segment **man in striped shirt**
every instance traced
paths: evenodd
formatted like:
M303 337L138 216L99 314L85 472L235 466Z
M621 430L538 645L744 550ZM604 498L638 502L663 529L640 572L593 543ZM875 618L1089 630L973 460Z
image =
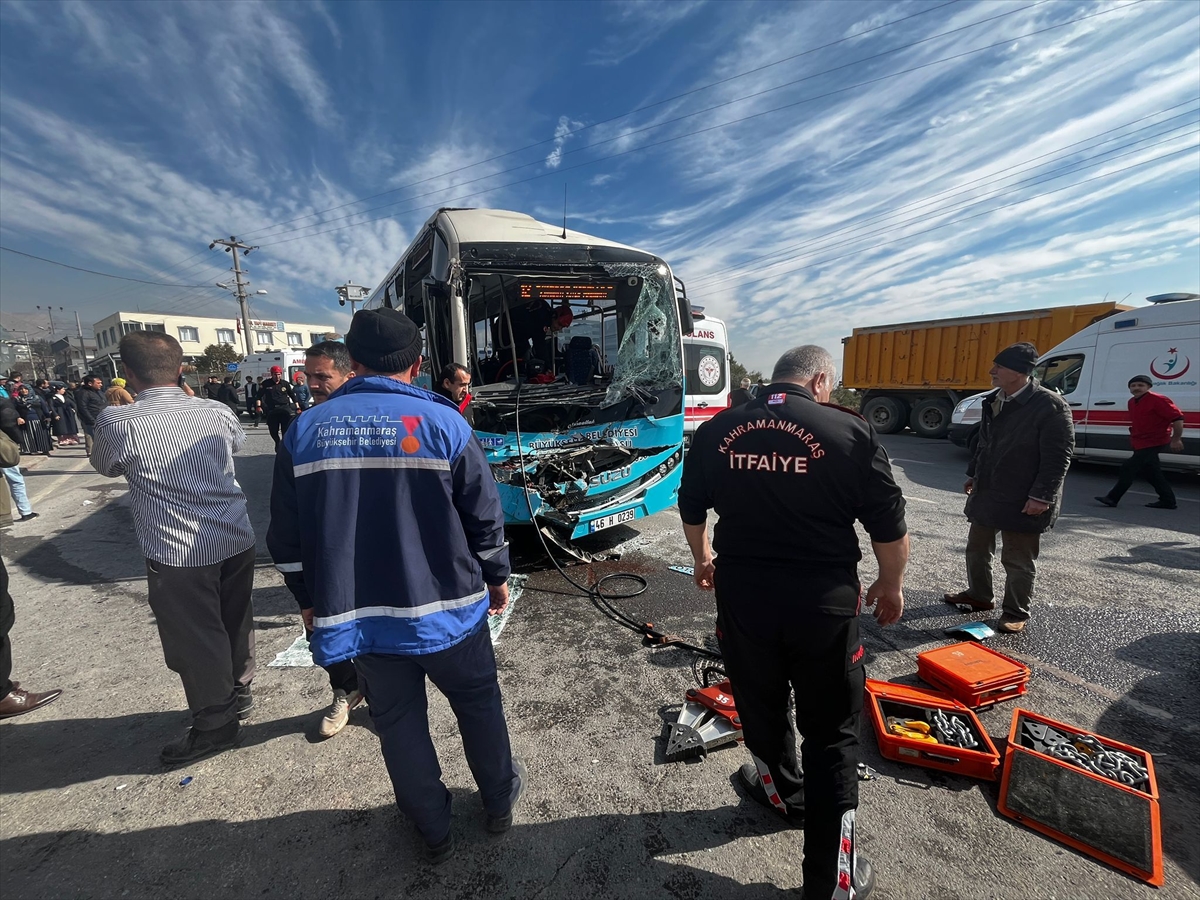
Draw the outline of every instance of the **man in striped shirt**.
M105 408L96 421L91 464L101 475L128 479L135 529L146 563L151 608L155 615L167 666L180 675L193 720L187 735L162 749L161 760L169 765L189 762L234 747L239 739L239 719L248 717L251 707L250 685L255 669L252 596L256 540L248 518L246 499L236 480L233 459L247 437L225 403L187 396L178 386L183 353L177 340L162 332L136 331L121 338L120 354L138 401L130 406Z

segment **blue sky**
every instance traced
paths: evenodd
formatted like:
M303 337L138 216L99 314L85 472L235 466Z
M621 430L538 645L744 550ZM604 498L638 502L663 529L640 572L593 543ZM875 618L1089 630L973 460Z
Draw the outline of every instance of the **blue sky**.
M348 279L372 286L401 254L417 228L438 205L494 206L559 221L566 184L571 227L659 252L687 284L694 301L730 321L734 354L761 369L790 345L819 341L840 354L839 340L855 326L993 311L1200 289L1200 5L1180 0L957 2L268 3L96 3L5 0L0 5L0 244L75 265L153 281L205 285L222 278L228 255L206 250L211 238L235 234L262 247L249 261L257 316L346 325L332 288ZM224 291L115 283L0 252L0 302L6 317L49 301L92 322L122 307L232 315L236 306Z

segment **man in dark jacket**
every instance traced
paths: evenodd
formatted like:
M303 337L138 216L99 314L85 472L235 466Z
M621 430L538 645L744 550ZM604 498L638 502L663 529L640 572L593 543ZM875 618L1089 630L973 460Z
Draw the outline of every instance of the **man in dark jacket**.
M489 832L506 832L524 785L524 765L511 751L487 620L507 608L510 566L500 497L481 446L453 403L411 384L421 365L421 334L404 314L385 308L358 311L345 338L355 376L326 401L300 416L284 436L275 465L267 546L313 629L311 645L314 661L325 667L353 658L400 808L411 819L426 842L428 859L439 863L454 854L450 793L443 783L426 716L426 677L446 695L457 719L467 759L480 789Z
M836 378L832 356L820 346L804 345L785 352L776 363L768 393L699 425L684 463L678 505L686 539L693 554L695 583L703 590L716 590L716 633L752 762L743 765L737 776L750 796L805 831L802 871L806 898L867 898L875 879L870 864L857 853L854 834L858 794L859 731L865 680L858 618L861 607L874 605L880 626L896 623L903 613L903 575L909 553L904 498L892 475L889 459L874 430L857 413L827 404ZM856 519L870 536L880 575L863 593L856 568L861 555ZM796 725L803 736L801 770L789 717L789 696L794 693ZM706 510L714 508L719 518L709 545Z
M86 454L90 457L93 446L94 429L98 416L108 403L102 390L103 382L99 376L90 373L85 379L82 386L77 390L75 398L78 415L84 429Z
M979 611L995 608L991 568L998 531L1003 541L1001 561L1007 575L999 631L1013 633L1023 631L1029 618L1041 534L1054 525L1061 508L1063 486L1075 443L1070 407L1058 394L1033 382L1031 375L1039 357L1033 344L1018 342L997 354L990 375L997 390L985 396L979 439L967 471L965 512L971 524L966 549L968 588L957 594L945 594L945 602Z
M743 377L739 383L739 387L730 392L730 397L729 408L737 408L750 402L754 399L754 395L750 392L751 380L747 377Z
M253 427L258 427L260 415L260 411L258 403L259 393L260 388L252 376L247 376L244 391L244 398L247 414L251 418Z

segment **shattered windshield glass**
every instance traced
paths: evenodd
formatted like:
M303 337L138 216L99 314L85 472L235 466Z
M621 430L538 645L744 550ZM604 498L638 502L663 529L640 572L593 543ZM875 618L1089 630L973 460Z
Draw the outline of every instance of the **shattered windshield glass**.
M657 264L639 263L605 263L602 268L611 276L621 278L635 276L642 279L641 291L619 346L612 382L601 406L609 406L619 402L638 388L681 384L682 378L681 340L673 292L665 274Z

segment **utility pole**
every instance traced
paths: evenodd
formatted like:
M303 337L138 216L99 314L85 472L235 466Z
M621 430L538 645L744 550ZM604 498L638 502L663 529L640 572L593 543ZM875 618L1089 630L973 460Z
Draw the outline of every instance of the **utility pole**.
M238 300L246 355L250 356L253 352L250 340L250 334L246 286L249 282L242 282L242 272L239 262L238 251L242 250L247 256L251 250L259 248L241 242L233 235L228 240L222 239L217 239L210 243L210 251L219 245L223 246L226 252L232 252L233 268L235 276L235 284L232 288L222 282L217 285L235 293Z
M348 303L350 303L352 318L355 312L355 304L364 300L370 293L370 289L360 285L348 281L343 285L338 285L335 289L339 297L339 305L344 306Z
M80 344L82 364L81 376L86 374L89 368L86 347L79 314L76 309L75 315L77 326L77 332Z

